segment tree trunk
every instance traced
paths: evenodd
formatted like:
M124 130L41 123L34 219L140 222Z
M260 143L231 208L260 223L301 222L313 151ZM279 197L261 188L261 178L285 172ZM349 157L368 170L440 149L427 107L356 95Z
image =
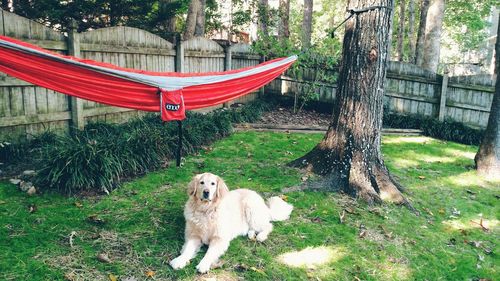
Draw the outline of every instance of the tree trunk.
M196 36L204 36L205 34L205 18L206 12L205 14L206 6L206 0L199 0L200 2L200 6L197 15L196 20L196 24L194 34Z
M397 49L397 60L399 61L403 61L403 55L404 57L403 50L404 37L405 31L404 33L405 19L405 0L400 0L399 7L400 7L399 16L398 36Z
M416 49L415 60L415 64L422 67L424 52L425 34L427 18L430 0L421 0L420 19L419 24L419 28L417 38Z
M428 11L425 36L424 53L422 66L423 68L436 73L439 64L440 52L440 47L442 30L444 14L445 4L444 0L432 0L431 4Z
M173 2L175 0L163 0L159 1L159 13L161 13L161 21L163 25L162 28L165 32L165 39L166 39L171 42L175 42L176 38L176 21L177 19L175 15L172 11L170 6Z
M323 186L330 190L340 190L370 202L388 201L408 204L401 192L401 187L392 179L383 161L381 151L381 135L384 88L391 24L392 10L385 8L381 8L355 16L346 23L341 69L339 74L337 96L330 126L324 138L314 149L304 156L294 161L289 165L305 168L315 173L325 176ZM349 6L353 8L375 6L393 7L393 0L351 0Z
M409 5L408 7L409 11L408 28L408 32L407 36L408 38L409 50L408 61L410 62L414 62L415 56L415 43L416 45L415 38L415 0L409 0Z
M312 24L313 2L313 0L304 0L304 4L302 30L302 45L303 49L305 49L309 48L311 44Z
M268 30L269 16L269 11L268 0L259 0L258 9L258 13L259 17L258 21L259 25L258 24L259 30L264 37L267 37L269 34Z
M280 23L278 31L278 35L281 39L285 38L289 38L290 35L289 26L290 4L290 0L280 0L279 3L279 7Z
M497 32L497 37L495 47L495 67L497 75L497 79L495 88L495 92L490 111L487 127L484 133L484 137L475 158L476 167L479 174L491 179L500 179L500 85L498 75L500 72L500 41L499 37L500 33L500 20L499 22L499 28Z
M183 34L183 40L187 40L191 39L194 35L197 20L197 16L198 12L200 9L200 0L191 0L188 10L185 27Z

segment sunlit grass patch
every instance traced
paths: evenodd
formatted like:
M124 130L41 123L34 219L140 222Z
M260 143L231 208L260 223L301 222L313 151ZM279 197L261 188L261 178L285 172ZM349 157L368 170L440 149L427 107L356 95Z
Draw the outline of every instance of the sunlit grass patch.
M325 265L329 263L337 261L344 256L344 252L340 249L334 249L331 247L319 246L321 247L308 247L304 249L298 251L294 251L281 254L277 258L280 262L288 266L293 267L297 267L314 268L318 266Z

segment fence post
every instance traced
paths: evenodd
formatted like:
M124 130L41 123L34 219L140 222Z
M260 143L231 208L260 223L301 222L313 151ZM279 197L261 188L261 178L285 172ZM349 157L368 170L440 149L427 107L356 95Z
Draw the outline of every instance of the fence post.
M229 42L227 46L225 46L224 50L225 54L224 61L224 71L227 71L232 70L232 57L231 42ZM228 108L230 107L230 103L228 102L223 103L223 105L224 108Z
M440 121L444 121L445 116L446 112L446 99L448 84L448 72L445 70L442 81L441 94L440 98L439 111L438 120Z
M184 48L182 43L182 38L181 34L177 34L176 47L175 66L175 71L180 73L184 72Z
M70 98L71 112L71 120L73 128L80 130L84 130L84 121L85 123L83 112L83 101L79 98L71 96ZM75 20L71 20L71 27L68 33L68 54L75 57L81 57L80 50L80 40L79 35L77 29L77 24Z

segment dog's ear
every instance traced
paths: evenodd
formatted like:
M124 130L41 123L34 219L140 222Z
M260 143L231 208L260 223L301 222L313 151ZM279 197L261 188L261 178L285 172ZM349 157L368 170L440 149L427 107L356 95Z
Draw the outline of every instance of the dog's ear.
M191 181L188 185L188 187L187 191L189 196L195 196L196 194L197 187L199 183L200 177L201 179L201 174L198 174L193 177Z
M217 198L222 198L225 194L229 192L229 190L227 186L222 178L217 176L217 185L216 194Z

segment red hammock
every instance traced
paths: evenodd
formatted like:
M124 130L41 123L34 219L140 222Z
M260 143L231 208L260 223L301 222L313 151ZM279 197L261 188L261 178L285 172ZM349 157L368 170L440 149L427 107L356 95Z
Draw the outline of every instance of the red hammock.
M296 60L296 56L276 59L251 67L224 72L194 73L153 72L124 68L110 64L61 55L21 41L0 35L0 71L17 78L45 88L76 97L114 106L136 109L146 111L161 111L163 121L180 120L185 119L185 109L195 109L217 105L235 99L251 92L265 85L283 73Z

